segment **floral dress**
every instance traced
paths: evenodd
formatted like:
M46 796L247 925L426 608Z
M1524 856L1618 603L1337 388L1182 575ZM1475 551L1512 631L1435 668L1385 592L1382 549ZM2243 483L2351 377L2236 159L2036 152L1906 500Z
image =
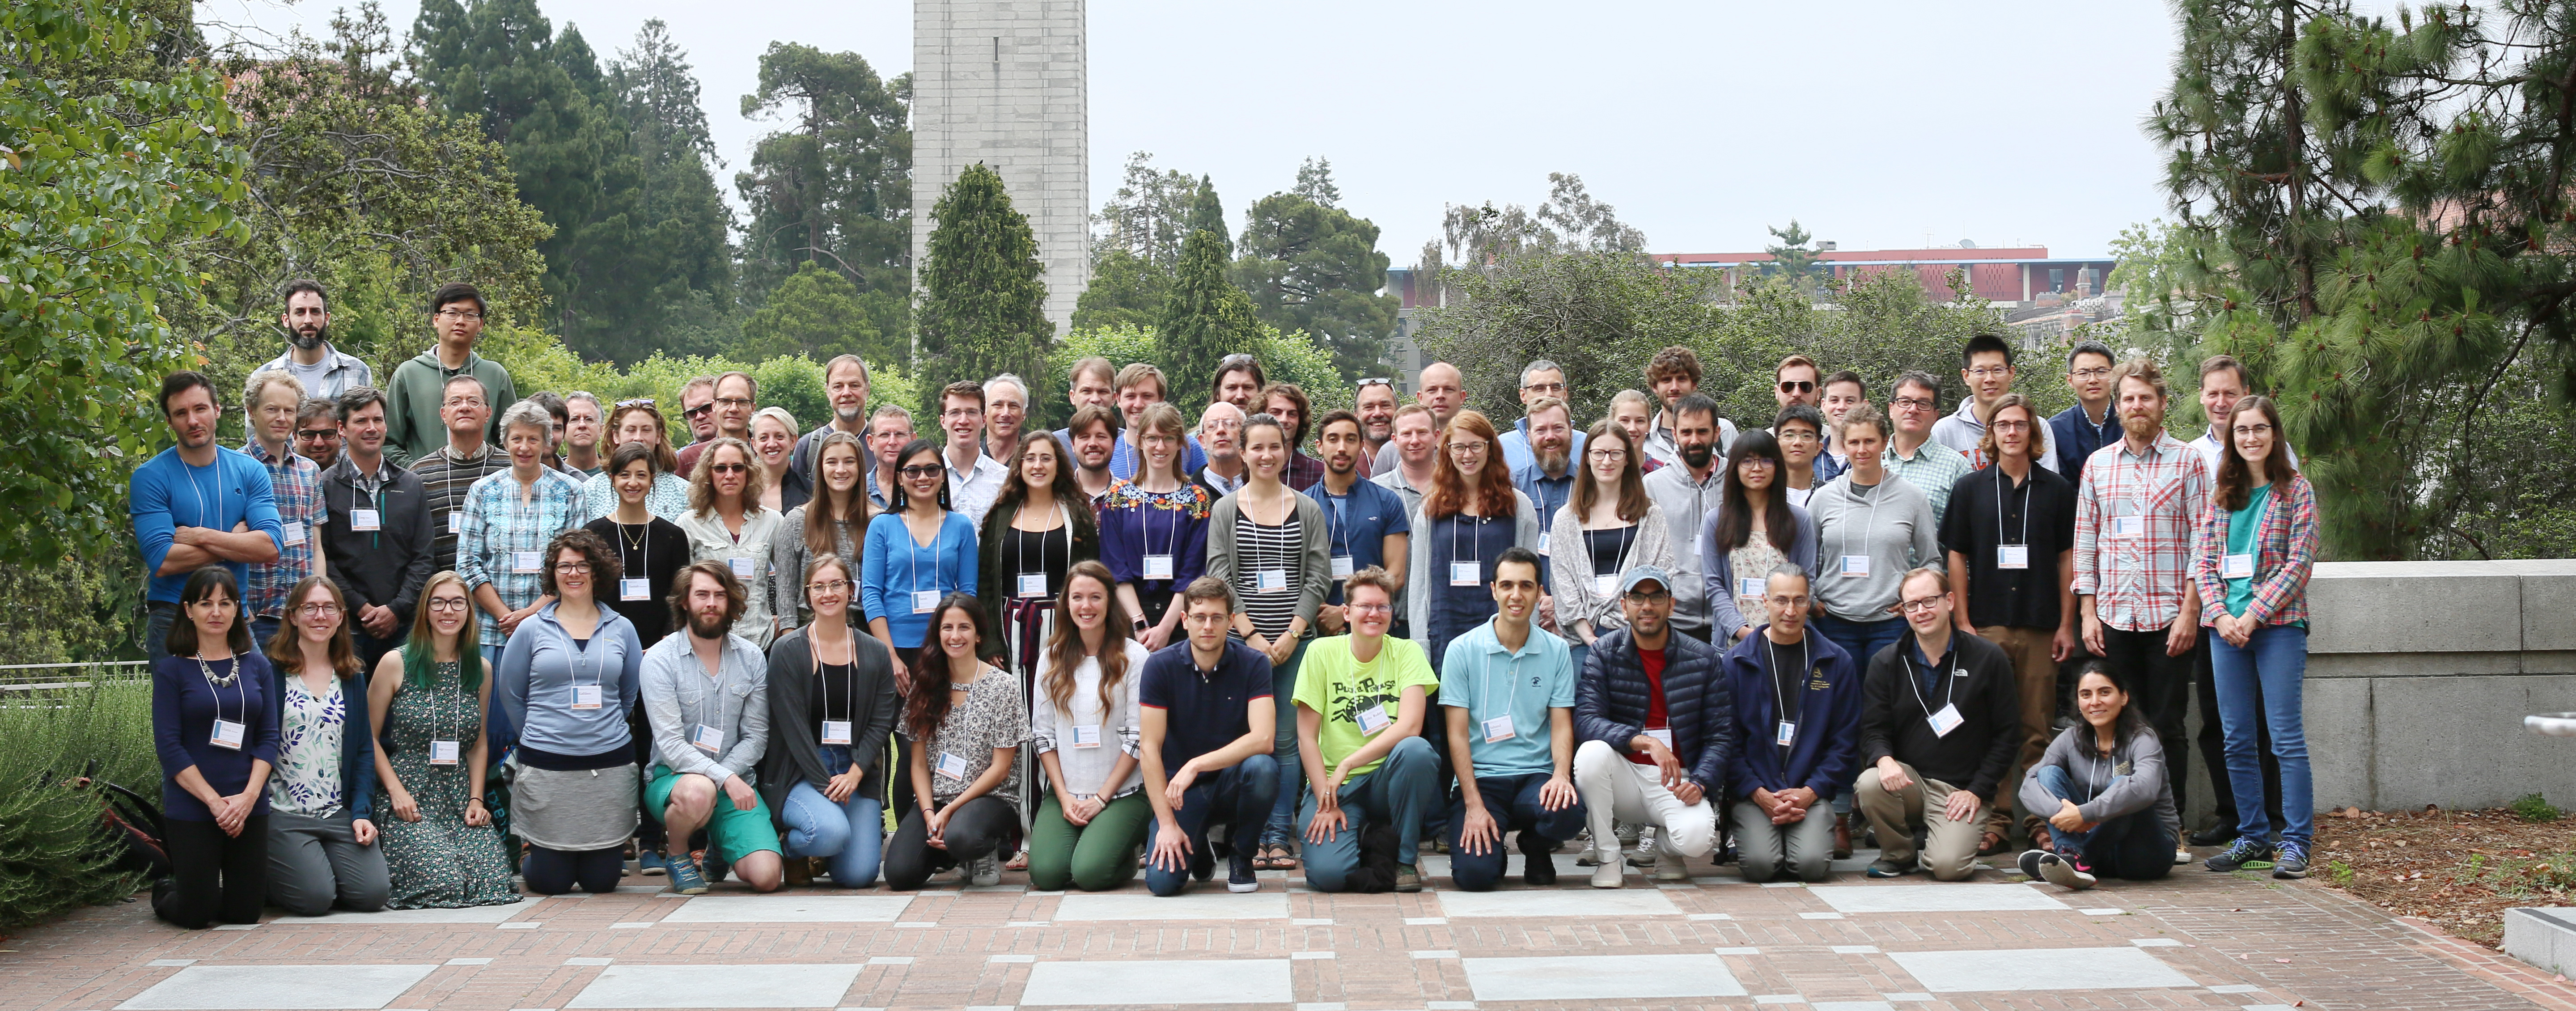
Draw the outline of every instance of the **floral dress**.
M457 662L435 663L431 686L425 691L405 685L397 689L389 705L382 736L388 761L418 806L419 822L407 822L394 815L389 791L380 785L373 802L384 814L378 823L390 874L390 909L448 908L511 903L521 899L512 888L512 868L497 824L467 826L468 768L461 756L484 730L474 694L462 687ZM434 739L460 742L460 761L451 765L431 765L431 746Z

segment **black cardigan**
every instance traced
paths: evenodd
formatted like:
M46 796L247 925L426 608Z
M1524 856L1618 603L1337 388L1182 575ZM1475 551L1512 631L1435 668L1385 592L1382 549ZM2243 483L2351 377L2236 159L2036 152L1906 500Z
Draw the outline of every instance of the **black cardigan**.
M829 778L822 767L813 711L814 661L806 629L800 628L777 639L770 648L767 681L770 742L757 767L759 789L775 820L783 817L786 796L798 782L810 783L819 791ZM872 636L853 632L854 684L851 755L866 771L856 795L885 797L888 743L901 713L888 650Z
M1006 602L1012 597L1013 573L1003 573L1000 545L1016 519L1020 504L997 506L987 512L979 537L979 595L989 626L997 637L1003 635ZM1067 532L1071 563L1098 561L1100 557L1100 540L1096 517L1088 510L1067 504L1071 528ZM1062 587L1055 587L1060 596Z

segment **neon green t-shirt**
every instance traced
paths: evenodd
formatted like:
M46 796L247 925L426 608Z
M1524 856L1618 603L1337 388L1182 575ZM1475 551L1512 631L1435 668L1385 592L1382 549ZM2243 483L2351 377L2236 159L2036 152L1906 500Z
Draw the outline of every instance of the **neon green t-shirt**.
M1426 651L1415 641L1386 637L1374 661L1359 663L1351 653L1351 635L1321 638L1310 644L1301 664L1292 701L1321 715L1318 735L1323 765L1329 771L1375 736L1362 730L1364 717L1378 733L1388 733L1403 716L1400 699L1405 688L1420 686L1425 689L1425 718L1431 718L1430 697L1438 691L1439 679L1428 663ZM1384 759L1350 770L1351 777L1373 771Z

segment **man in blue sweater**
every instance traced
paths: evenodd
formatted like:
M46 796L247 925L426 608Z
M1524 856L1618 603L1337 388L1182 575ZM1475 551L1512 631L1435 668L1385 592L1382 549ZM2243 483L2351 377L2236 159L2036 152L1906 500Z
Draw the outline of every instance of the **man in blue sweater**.
M136 469L129 483L129 513L147 569L147 655L155 661L167 655L164 644L187 578L199 568L220 563L231 570L236 586L245 584L249 564L277 561L283 547L283 531L266 467L248 455L215 444L220 408L209 379L197 372L183 369L164 378L159 401L176 443Z
M1737 643L1724 660L1725 681L1734 706L1730 730L1735 758L1729 773L1732 823L1739 850L1739 869L1747 882L1764 884L1792 870L1801 881L1819 882L1827 878L1834 841L1830 802L1856 775L1863 695L1861 678L1851 656L1824 636L1807 634L1805 624L1812 602L1808 574L1796 565L1782 565L1767 574L1763 603L1769 622Z

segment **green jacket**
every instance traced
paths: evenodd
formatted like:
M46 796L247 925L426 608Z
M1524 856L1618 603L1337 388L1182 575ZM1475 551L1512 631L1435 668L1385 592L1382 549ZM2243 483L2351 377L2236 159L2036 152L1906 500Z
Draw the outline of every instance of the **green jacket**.
M449 440L440 415L445 381L458 374L468 374L484 383L491 415L487 440L496 447L501 443L500 416L519 399L512 378L502 364L469 352L468 361L461 371L449 371L439 363L435 347L398 366L384 388L388 429L383 453L396 465L405 467L432 454Z

